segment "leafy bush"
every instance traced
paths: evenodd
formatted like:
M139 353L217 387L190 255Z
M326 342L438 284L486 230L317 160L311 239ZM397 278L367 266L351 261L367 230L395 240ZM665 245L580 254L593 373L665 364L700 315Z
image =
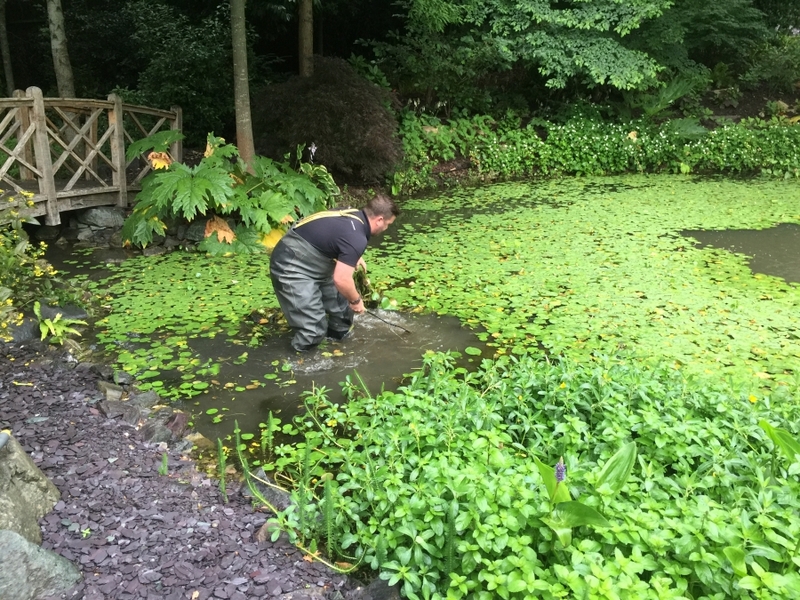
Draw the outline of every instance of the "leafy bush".
M232 63L230 47L230 20L223 7L199 23L194 23L177 9L164 3L138 0L127 4L124 10L126 18L133 23L132 38L140 54L139 61L145 65L140 71L137 89L133 94L121 90L123 98L166 109L174 105L182 106L188 143L199 146L210 130L220 135L233 118Z
M57 303L64 301L83 304L82 293L59 278L56 270L44 257L46 247L43 242L36 244L32 243L22 226L23 220L16 209L0 209L0 340L11 340L11 327L21 324L26 309L33 310L34 304L41 300Z
M278 515L278 524L311 553L324 542L330 557L361 562L402 587L408 598L700 598L795 598L800 585L797 567L800 527L796 515L800 505L798 423L800 408L787 391L775 398L758 398L686 378L675 368L634 366L623 359L597 358L594 363L548 362L528 356L486 362L477 374L455 367L452 356L428 353L422 369L397 393L384 392L374 399L350 382L348 404L332 404L321 389L306 395L307 414L294 420L303 444L276 447L275 481L292 486L295 505Z
M191 167L164 158L164 151L173 138L175 132L163 132L131 145L128 149L129 159L149 149L155 150L150 156L164 163L142 181L142 190L137 196L137 204L123 226L122 235L125 241L140 245L151 244L154 234L163 235L167 228L165 221L179 216L190 221L203 214L210 217L200 248L212 254L260 251L273 246L281 236L286 224L313 212L326 208L340 191L324 166L299 162L299 170L295 171L286 163L278 163L263 157L255 157L249 168L239 157L237 148L210 134L205 155L197 166ZM233 230L221 216L235 216L242 222ZM302 151L298 148L298 160Z
M257 151L274 159L279 159L299 145L314 146L316 150L312 161L325 165L334 173L345 176L352 181L373 182L381 180L400 158L400 145L397 139L397 121L390 108L392 97L389 91L374 84L361 76L344 60L316 56L314 74L310 77L295 77L284 83L267 86L257 95L252 106Z
M468 161L474 177L486 180L561 174L598 175L638 172L709 173L716 172L741 174L756 173L785 177L800 176L800 127L782 116L767 120L751 119L725 125L708 132L694 119L675 119L659 125L645 118L616 124L578 114L563 124L534 119L525 128L511 115L500 121L483 116L444 122L428 117L418 117L409 113L404 116L401 128L405 159L400 168L390 177L394 193L408 193L437 186L441 181L434 176L435 166L459 156Z
M763 81L772 92L779 93L792 91L796 82L800 80L800 36L785 34L776 36L775 40L765 44L755 52L749 68L743 78L744 82L752 86L757 85Z

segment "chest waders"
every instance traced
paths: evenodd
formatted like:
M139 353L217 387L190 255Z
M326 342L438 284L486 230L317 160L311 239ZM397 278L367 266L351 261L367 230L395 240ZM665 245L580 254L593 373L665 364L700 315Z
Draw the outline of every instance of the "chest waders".
M281 309L294 332L292 347L298 351L305 351L319 344L327 336L340 340L349 332L353 322L354 314L347 301L337 290L333 282L333 272L337 261L324 255L295 231L306 223L323 218L349 218L364 224L357 209L338 211L323 211L303 219L287 232L274 249L270 258L270 275Z

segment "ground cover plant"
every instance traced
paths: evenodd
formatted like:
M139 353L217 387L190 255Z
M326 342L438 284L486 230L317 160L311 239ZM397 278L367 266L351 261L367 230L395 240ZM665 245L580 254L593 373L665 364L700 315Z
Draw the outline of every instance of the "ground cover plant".
M320 388L306 395L307 415L294 419L304 443L277 447L272 471L276 482L293 489L294 506L276 515L274 537L283 529L310 554L325 552L328 559L373 568L410 598L610 598L651 599L795 598L800 590L800 524L796 517L800 504L798 422L800 407L784 390L761 400L723 384L708 384L666 363L649 369L637 361L596 357L592 362L549 361L530 355L486 361L476 374L455 366L451 355L429 353L423 366L402 389L374 397L352 386L347 405L334 404Z
M442 120L435 117L406 113L401 123L401 136L404 148L404 162L391 176L392 192L409 194L420 190L434 189L448 182L446 165L456 162L458 175L480 181L493 181L541 175L602 175L651 172L690 173L763 174L783 178L800 176L800 129L797 118L777 115L768 120L753 118L736 123L728 122L708 131L694 119L673 119L662 124L646 118L617 122L605 120L588 110L586 114L576 114L563 123L534 119L523 127L519 118L512 113L499 120L483 115Z

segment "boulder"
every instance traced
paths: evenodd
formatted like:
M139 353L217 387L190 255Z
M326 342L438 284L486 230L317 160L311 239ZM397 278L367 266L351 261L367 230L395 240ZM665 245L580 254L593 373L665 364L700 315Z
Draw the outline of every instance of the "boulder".
M124 219L122 209L118 207L103 206L84 209L76 219L81 223L91 226L103 228L121 228L124 223Z
M41 548L14 531L0 529L0 594L0 598L11 600L34 600L46 596L57 595L67 590L82 578L80 571L68 560L52 551Z
M43 319L55 319L58 314L61 314L62 319L66 318L71 319L83 320L87 319L89 315L86 310L78 306L68 304L62 307L60 306L52 306L43 302L40 306L40 313Z
M33 238L40 241L52 241L60 237L62 226L60 225L54 226L42 225L33 230Z
M13 531L37 546L41 541L41 532L38 521L51 510L60 497L58 489L47 478L10 434L4 432L0 441L0 504L0 529ZM6 598L0 592L0 598Z

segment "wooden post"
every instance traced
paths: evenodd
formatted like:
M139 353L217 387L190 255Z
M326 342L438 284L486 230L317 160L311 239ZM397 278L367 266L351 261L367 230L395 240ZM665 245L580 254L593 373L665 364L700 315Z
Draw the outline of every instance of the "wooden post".
M89 144L84 144L85 151L84 154L84 159L88 159L94 148L96 148L98 140L98 119L94 118L89 128L88 136L91 143ZM96 155L88 162L88 166L96 173L97 172L98 160ZM84 175L85 180L90 181L93 179L92 174L87 170ZM94 113L90 109L88 118L94 117Z
M122 99L119 95L113 93L108 96L108 100L113 103L113 107L109 109L108 118L109 128L114 128L110 141L112 160L114 166L112 178L112 184L118 187L118 198L117 205L124 208L128 206L127 189L127 162L125 154L125 144Z
M40 193L46 196L46 217L45 224L50 225L57 225L61 223L54 177L52 159L50 151L47 129L44 101L41 89L33 86L27 89L27 96L33 99L33 116L32 120L35 125L35 149L36 165L41 175L38 181Z
M180 106L172 106L171 109L175 114L175 119L171 121L170 128L173 130L177 130L182 132L182 110ZM179 162L183 161L182 153L183 151L183 147L182 140L179 140L170 145L170 153L174 161Z
M24 106L20 106L18 110L16 119L19 125L20 137L27 131L31 124L31 117L32 107ZM22 151L22 158L30 164L34 164L33 139L26 143ZM32 180L36 177L33 172L20 164L20 180ZM15 90L13 94L13 98L25 98L27 94L22 90Z

